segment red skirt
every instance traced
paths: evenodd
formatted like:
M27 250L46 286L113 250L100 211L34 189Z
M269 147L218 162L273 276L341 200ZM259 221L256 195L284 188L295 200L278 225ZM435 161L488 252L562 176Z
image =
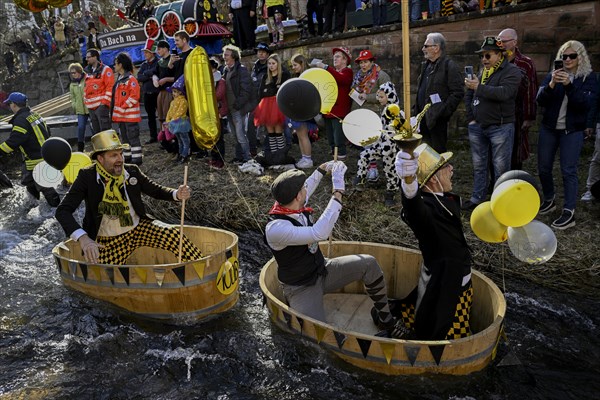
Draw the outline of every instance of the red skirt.
M255 126L277 126L275 125L283 126L286 118L284 114L280 110L277 104L276 96L270 96L262 99L256 108L254 112L254 122Z

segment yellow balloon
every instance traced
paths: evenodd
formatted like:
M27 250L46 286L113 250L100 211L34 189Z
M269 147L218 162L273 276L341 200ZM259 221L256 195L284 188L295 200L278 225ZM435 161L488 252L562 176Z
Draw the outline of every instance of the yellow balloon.
M540 203L540 198L536 189L529 183L523 180L510 180L500 184L494 190L491 199L491 209L494 215L499 222L510 227L518 227L523 226L532 221L539 211Z
M319 68L312 68L303 72L300 76L300 78L307 80L313 84L318 89L321 99L321 113L326 114L330 112L337 100L338 96L338 87L334 77L326 70Z
M470 220L471 227L476 236L483 241L491 243L500 243L506 241L508 237L508 226L501 224L495 217L491 209L491 202L487 201L478 205L472 212Z
M81 152L73 152L69 161L66 167L62 170L66 180L70 185L74 182L80 170L85 167L92 164L90 157L86 154Z
M220 121L216 99L214 79L208 56L206 52L201 46L197 46L192 51L187 58L184 68L185 81L190 118L194 139L198 146L207 150L212 149L219 139L220 131Z

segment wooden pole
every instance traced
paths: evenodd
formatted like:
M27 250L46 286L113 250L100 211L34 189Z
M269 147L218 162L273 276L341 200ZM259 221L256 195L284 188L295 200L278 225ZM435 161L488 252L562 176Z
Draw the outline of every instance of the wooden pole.
M411 105L410 96L411 92L410 85L410 44L409 40L410 32L409 21L410 23L409 8L409 0L401 0L402 46L403 74L403 93L405 118L410 124L411 112ZM400 146L402 150L407 152L414 158L413 153L414 149L420 142L420 135L412 135L412 127L407 137L400 141ZM410 184L414 181L415 177L406 177L405 182Z
M332 234L330 234L328 241L327 258L331 258L331 254L332 238ZM334 161L337 161L338 155L338 148L336 145L334 148Z
M186 201L184 198L182 201L181 215L179 232L180 236L179 241L178 262L181 263L182 261L182 256L183 234L184 221L185 207ZM188 167L186 164L184 167L184 179L183 186L187 186Z
M401 0L401 17L402 39L402 48L403 70L403 91L404 107L405 119L409 122L411 117L410 90L410 56L409 35L410 37L409 24L410 20L409 13L409 0Z

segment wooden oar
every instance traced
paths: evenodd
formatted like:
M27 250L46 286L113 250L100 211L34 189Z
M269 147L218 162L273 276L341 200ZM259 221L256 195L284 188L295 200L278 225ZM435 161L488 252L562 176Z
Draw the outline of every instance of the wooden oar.
M185 207L186 201L184 198L182 201L181 217L180 224L180 231L179 229L180 236L179 241L178 262L181 263L182 261L182 256L183 234L184 221ZM186 164L184 167L184 179L183 186L187 186L188 167Z
M330 234L328 241L328 247L327 254L327 258L331 258L331 250L332 238L332 234ZM334 148L334 161L337 161L338 153L338 148L336 145Z

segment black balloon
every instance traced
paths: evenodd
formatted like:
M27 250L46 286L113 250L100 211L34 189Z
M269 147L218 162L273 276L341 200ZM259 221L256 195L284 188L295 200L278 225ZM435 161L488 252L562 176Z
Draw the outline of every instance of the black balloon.
M41 153L44 160L51 166L60 171L64 169L70 161L71 155L71 147L65 139L57 137L51 137L45 141L41 148Z
M500 184L509 180L521 180L525 181L529 183L539 192L540 190L538 182L536 178L530 174L522 170L510 170L501 175L496 182L494 186L495 190Z
M300 78L293 78L286 81L280 88L277 93L277 104L282 113L291 119L297 121L306 121L315 117L319 112L321 108L321 99L317 89L310 81Z

